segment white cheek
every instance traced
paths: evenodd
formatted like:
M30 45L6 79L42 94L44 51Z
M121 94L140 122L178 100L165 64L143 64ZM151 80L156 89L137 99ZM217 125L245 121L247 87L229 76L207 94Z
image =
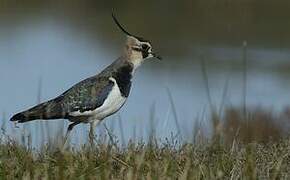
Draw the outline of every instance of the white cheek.
M150 58L154 57L152 54L149 54L147 58Z

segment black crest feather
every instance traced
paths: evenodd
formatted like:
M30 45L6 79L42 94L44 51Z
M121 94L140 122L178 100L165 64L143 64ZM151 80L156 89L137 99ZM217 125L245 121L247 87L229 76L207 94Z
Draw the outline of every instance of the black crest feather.
M132 34L127 31L124 27L124 26L121 25L117 19L114 13L112 11L112 17L115 23L121 30L123 32L129 36L132 36L136 38L140 41L145 42L143 41L150 42L148 41L143 38Z

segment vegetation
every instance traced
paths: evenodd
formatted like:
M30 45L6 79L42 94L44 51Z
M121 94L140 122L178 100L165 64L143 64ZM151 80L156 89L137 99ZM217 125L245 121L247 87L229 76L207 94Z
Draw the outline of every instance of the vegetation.
M173 137L164 141L160 141L153 137L148 143L138 142L130 142L124 147L119 146L115 137L109 134L107 141L100 137L93 146L86 144L80 147L68 147L64 150L50 144L48 144L39 149L33 149L29 143L25 144L9 139L9 136L3 134L0 149L0 178L5 179L121 179L252 179L263 178L276 179L280 178L284 179L288 179L290 175L290 158L289 154L290 146L290 141L287 137L286 131L276 124L282 124L274 121L274 115L268 112L258 109L253 112L248 112L246 116L251 118L251 123L245 124L245 120L242 112L234 108L228 108L224 113L223 118L218 119L216 116L212 116L212 122L219 121L212 138L207 139L201 135L204 133L196 133L195 143L182 143ZM278 117L284 117L288 114L286 111Z
M240 144L236 144L230 147L217 143L209 143L196 145L190 144L185 144L179 147L176 147L169 143L160 145L152 144L129 144L127 148L123 149L117 149L110 145L106 144L99 144L92 148L88 146L83 146L82 148L63 151L44 149L41 151L36 151L20 145L14 142L9 142L0 146L1 161L0 166L0 175L1 179L68 179L163 179L218 179L235 179L280 178L289 179L290 155L289 157L290 144L290 140L284 140L279 142L262 144L254 143L244 145Z

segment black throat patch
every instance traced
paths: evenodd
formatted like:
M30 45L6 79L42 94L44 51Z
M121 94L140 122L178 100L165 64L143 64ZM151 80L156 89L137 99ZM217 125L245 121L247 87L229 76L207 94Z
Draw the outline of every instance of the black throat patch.
M118 68L114 74L113 76L116 80L118 86L121 92L122 96L127 98L129 96L131 84L132 75L133 67L130 63L127 64Z

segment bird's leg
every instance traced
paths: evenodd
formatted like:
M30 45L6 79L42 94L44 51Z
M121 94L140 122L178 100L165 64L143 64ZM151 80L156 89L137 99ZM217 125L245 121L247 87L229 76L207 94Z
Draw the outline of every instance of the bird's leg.
M94 143L95 133L95 129L98 124L100 121L99 120L95 120L91 122L90 123L89 140L90 144L92 147Z
M70 134L70 133L74 127L76 125L80 123L80 121L76 121L78 122L74 122L72 123L68 126L66 134L64 139L63 146L64 147Z

